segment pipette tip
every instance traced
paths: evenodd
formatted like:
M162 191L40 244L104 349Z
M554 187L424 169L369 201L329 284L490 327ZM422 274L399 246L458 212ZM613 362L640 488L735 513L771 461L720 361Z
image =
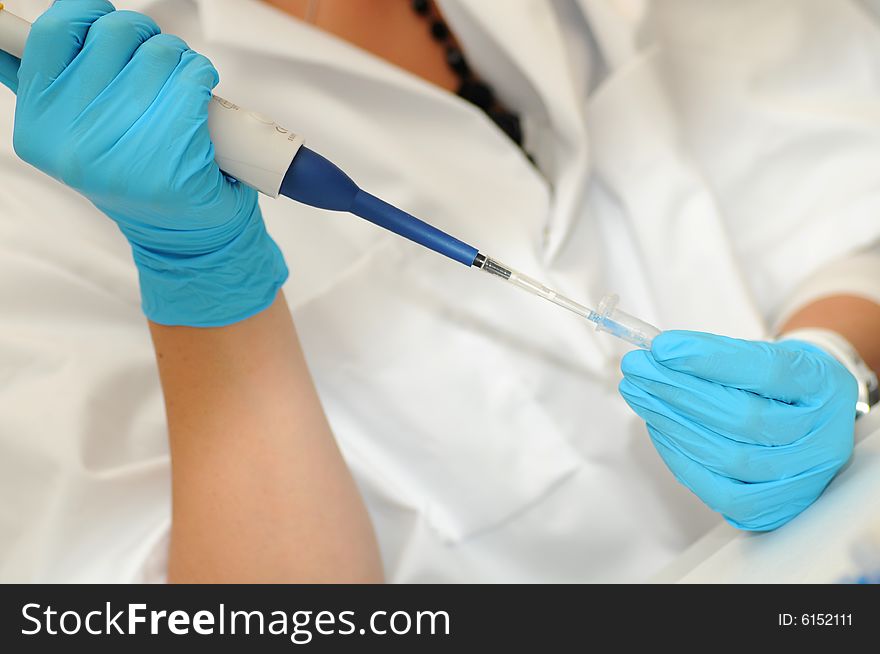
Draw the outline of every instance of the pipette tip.
M618 295L608 295L603 298L597 312L560 294L537 281L479 252L474 259L473 266L508 282L534 295L541 297L578 315L594 323L597 331L606 332L641 348L650 349L654 337L661 332L651 325L643 321L617 309Z

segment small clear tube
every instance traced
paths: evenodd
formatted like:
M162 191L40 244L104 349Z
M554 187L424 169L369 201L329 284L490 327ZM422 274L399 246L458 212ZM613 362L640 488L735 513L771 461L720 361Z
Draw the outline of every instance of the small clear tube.
M653 326L627 313L616 309L620 297L615 294L608 294L601 300L597 310L596 330L609 333L632 344L644 349L650 349L654 338L660 334L660 330Z
M532 294L550 301L594 323L597 331L606 332L643 349L650 349L653 339L661 333L657 328L627 313L616 309L619 299L617 295L608 295L604 297L595 311L560 294L534 279L482 254L478 254L474 262L473 266L502 279Z

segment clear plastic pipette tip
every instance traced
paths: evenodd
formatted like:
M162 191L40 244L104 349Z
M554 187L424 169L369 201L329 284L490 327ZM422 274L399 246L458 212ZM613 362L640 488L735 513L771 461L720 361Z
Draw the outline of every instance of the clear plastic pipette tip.
M534 295L541 297L578 315L594 323L597 331L607 332L642 349L650 349L653 340L660 332L656 327L617 309L618 297L614 295L608 295L603 298L597 310L593 310L562 295L533 279L483 254L478 254L474 262L473 266L502 279Z

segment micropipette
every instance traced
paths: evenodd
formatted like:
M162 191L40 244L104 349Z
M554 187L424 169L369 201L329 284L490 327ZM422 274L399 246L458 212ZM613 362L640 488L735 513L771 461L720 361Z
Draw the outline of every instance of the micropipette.
M644 349L650 349L653 338L660 333L656 328L616 308L618 298L614 295L605 296L595 311L560 294L529 277L480 252L476 249L362 190L342 171L331 162L303 146L285 178L281 190L282 195L315 207L339 211L348 211L470 267L482 270L533 294L553 302L594 323L597 331L604 331Z
M248 110L215 95L209 105L208 124L217 163L224 173L273 198L282 195L307 205L328 210L349 212L467 266L485 271L535 295L557 304L594 323L597 331L604 331L639 347L649 349L653 338L660 333L656 328L616 308L618 298L614 295L605 296L595 311L559 294L533 279L481 253L475 248L362 190L336 165L305 146L303 137L282 127L266 116ZM11 13L0 2L0 49L20 58L23 54L31 26L27 21Z

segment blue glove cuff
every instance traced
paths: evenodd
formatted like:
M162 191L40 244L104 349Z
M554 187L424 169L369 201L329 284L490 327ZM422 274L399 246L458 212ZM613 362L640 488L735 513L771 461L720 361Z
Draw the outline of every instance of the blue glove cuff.
M143 311L150 320L161 325L203 327L220 327L242 321L259 313L272 305L289 274L281 251L266 231L259 205L255 204L243 228L234 238L218 249L206 253L189 256L165 253L149 249L131 239L134 259L139 271Z

